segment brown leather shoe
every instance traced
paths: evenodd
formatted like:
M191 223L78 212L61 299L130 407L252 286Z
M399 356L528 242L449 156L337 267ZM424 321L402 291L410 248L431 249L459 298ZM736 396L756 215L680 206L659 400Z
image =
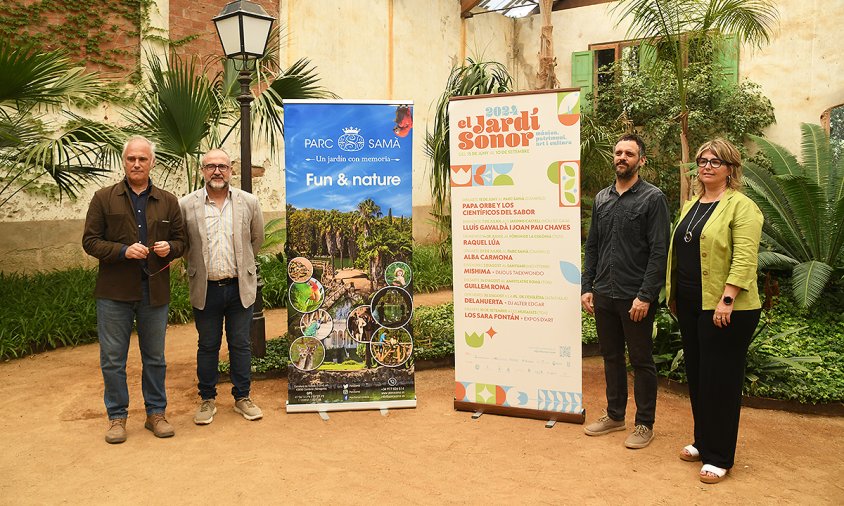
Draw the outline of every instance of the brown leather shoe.
M156 413L147 416L144 427L153 432L156 437L161 438L165 438L174 436L174 430L171 424L166 419L164 413Z
M125 442L127 438L127 434L125 429L127 418L118 418L116 419L110 419L109 422L110 426L105 436L105 441L110 444L117 444Z

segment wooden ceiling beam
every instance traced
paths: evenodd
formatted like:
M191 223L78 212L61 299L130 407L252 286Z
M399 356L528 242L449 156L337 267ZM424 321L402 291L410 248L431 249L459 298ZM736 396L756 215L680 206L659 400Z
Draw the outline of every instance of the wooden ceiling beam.
M574 8L587 6L611 2L616 0L555 0L554 5L553 3L552 11L556 11Z
M461 8L461 18L465 18L468 17L468 13L482 1L480 0L460 0Z

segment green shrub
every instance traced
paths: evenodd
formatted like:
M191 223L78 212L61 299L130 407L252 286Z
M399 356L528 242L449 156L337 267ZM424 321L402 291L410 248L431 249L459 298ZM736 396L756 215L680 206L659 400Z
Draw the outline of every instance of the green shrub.
M413 317L414 347L413 355L416 360L430 360L442 358L454 355L454 307L452 302L436 306L426 306L415 308Z
M262 293L264 308L271 308L284 307L286 303L287 283L287 273L285 264L280 256L262 256L260 263L260 271L263 282Z
M749 351L744 393L748 395L798 401L804 403L837 402L844 401L844 290L838 286L832 288L832 293L810 312L799 309L790 297L775 299L772 309L764 311ZM682 346L676 321L665 308L660 308L656 317L657 329L654 341L654 355L660 375L686 383Z
M596 326L594 316L581 309L582 331L582 344L598 343Z
M289 351L291 343L288 335L266 340L266 352L265 356L260 358L252 356L252 372L261 374L276 371L282 371L286 369L290 362L289 357ZM221 360L217 369L222 373L228 374L230 369L230 362Z
M96 306L92 295L96 277L96 271L78 268L69 270L31 274L0 273L0 296L5 302L0 309L0 358L19 357L31 352L63 346L72 346L96 340Z
M170 273L170 299L168 319L169 323L178 324L183 324L193 320L193 313L192 306L190 302L188 280L187 272L186 272L183 261L176 264L178 267L171 268Z
M0 307L0 358L18 357L42 350L97 341L96 306L93 294L97 273L96 269L73 268L68 270L45 272L32 274L0 273L0 297L7 302ZM182 263L177 261L170 274L171 299L168 318L169 323L180 324L190 322L193 318L186 272ZM286 269L278 258L270 260L262 266L262 273L265 277L264 295L265 307L269 308L283 306L286 287Z
M413 254L411 264L413 271L413 286L415 291L423 293L433 292L442 289L451 287L453 277L452 262L450 256L444 260L438 245L414 245Z
M774 307L763 315L769 321L770 333L781 333L793 328L803 328L798 332L766 345L766 350L769 354L782 357L801 356L820 356L820 363L803 363L807 370L793 369L772 372L768 381L754 387L754 395L793 400L808 403L844 401L844 288L840 284L832 287L822 300L810 311L800 310L790 297L783 297L775 301Z

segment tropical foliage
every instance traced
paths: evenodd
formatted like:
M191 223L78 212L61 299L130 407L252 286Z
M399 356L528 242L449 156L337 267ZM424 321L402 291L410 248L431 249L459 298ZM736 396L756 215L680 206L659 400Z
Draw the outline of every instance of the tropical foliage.
M778 22L778 13L771 0L623 0L613 9L618 13L619 23L629 20L628 38L642 39L654 60L668 63L673 74L679 112L674 118L680 126L679 130L681 151L680 162L686 165L689 161L689 113L687 80L695 74L686 72L690 49L706 41L718 41L725 35L735 35L740 42L758 47L768 43ZM688 179L680 165L681 198L684 202L688 195Z
M512 79L503 63L490 61L480 61L467 57L465 64L453 68L448 78L445 89L438 99L435 110L432 130L426 132L425 143L425 153L431 160L431 170L429 177L432 199L432 213L439 222L449 222L450 184L450 160L448 104L451 98L456 97L510 92L513 86Z
M444 260L441 249L441 245L427 245L415 244L413 248L412 266L414 291L424 293L437 291L443 289L451 289L453 280L453 266L450 256L451 242L446 243L448 254Z
M635 72L628 70L638 65L638 55L631 53L627 58L613 65L606 71L625 75L624 79L615 80L599 88L596 111L592 113L594 126L585 122L583 130L591 136L582 136L582 153L586 152L585 139L594 137L604 129L614 132L635 127L649 146L647 152L648 162L640 173L650 182L654 183L666 193L673 208L678 205L681 192L675 172L671 170L682 156L682 147L679 141L680 125L675 119L681 112L676 92L677 83L668 63L656 62ZM711 47L700 47L700 59L689 64L685 86L689 132L687 138L693 147L715 137L724 137L740 147L748 134L759 135L776 120L770 100L762 94L760 85L744 79L740 84L726 83L714 86L711 78L716 71ZM611 161L602 160L595 154L585 160L589 167L584 166L584 173L593 172L584 176L584 194L591 195L611 182L614 177ZM605 135L602 142L594 141L598 146L615 142ZM610 157L612 147L605 152Z
M184 60L173 52L165 66L156 58L148 59L149 81L142 89L126 115L128 125L124 134L140 134L155 140L158 146L157 156L158 162L168 176L174 173L184 173L188 192L202 186L202 178L199 168L201 155L209 149L222 146L231 135L240 130L240 114L238 72L231 61L223 61L223 70L213 74L212 70L221 60L214 58L201 63L196 57ZM335 96L317 84L319 77L307 58L302 58L283 71L277 64L277 30L268 46L271 50L257 62L250 85L254 98L252 106L252 127L256 137L266 141L271 152L275 154L283 132L282 101L288 99L327 98Z
M105 133L92 123L71 113L68 107L89 105L102 98L100 81L95 74L85 72L84 68L75 66L64 52L58 51L40 53L32 46L15 47L7 40L0 38L0 112L0 208L21 190L38 191L52 195L75 197L81 187L103 175L105 166L119 158L119 154L99 143ZM55 118L47 118L51 114L63 117L67 124L62 128L55 127Z
M763 242L767 249L759 253L759 268L791 269L792 293L799 306L805 308L815 304L830 281L844 272L844 173L844 156L833 163L829 137L820 125L802 124L802 164L786 149L761 137L752 137L770 163L771 171L751 162L745 168L749 197L753 199L765 215L763 230Z
M96 269L73 268L68 270L25 274L0 272L0 297L16 303L0 305L0 360L22 356L35 352L66 346L73 346L97 341L96 312L96 300L92 297L97 275ZM188 276L183 264L180 260L171 267L170 278L170 300L168 316L169 323L182 324L193 320L193 313L189 297ZM274 256L262 262L261 271L264 282L263 301L265 308L283 307L286 303L287 291L287 266Z

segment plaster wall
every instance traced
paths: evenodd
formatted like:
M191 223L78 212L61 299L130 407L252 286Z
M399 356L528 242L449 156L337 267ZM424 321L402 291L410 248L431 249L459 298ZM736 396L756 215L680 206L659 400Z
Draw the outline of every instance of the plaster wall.
M801 148L800 123L820 123L820 116L826 109L844 103L844 63L839 36L840 21L844 16L844 1L804 0L777 0L780 17L780 28L772 42L758 51L742 46L739 71L741 79L749 79L761 85L763 93L770 99L774 107L777 122L766 131L767 137L789 149L800 158Z
M745 45L740 48L739 67L739 79L748 79L760 85L764 95L770 99L774 108L777 122L766 130L764 135L795 153L800 154L800 123L820 123L820 115L828 108L844 102L844 86L838 77L844 72L844 62L837 39L837 22L844 16L844 2L816 0L776 0L781 21L771 43L758 50ZM625 40L626 25L615 27L617 17L611 12L614 3L603 4L557 11L552 14L554 49L557 60L556 75L563 88L571 85L571 52L588 50L588 45ZM525 89L535 75L538 58L541 19L538 15L516 21L519 59L511 69L519 78L520 88Z

